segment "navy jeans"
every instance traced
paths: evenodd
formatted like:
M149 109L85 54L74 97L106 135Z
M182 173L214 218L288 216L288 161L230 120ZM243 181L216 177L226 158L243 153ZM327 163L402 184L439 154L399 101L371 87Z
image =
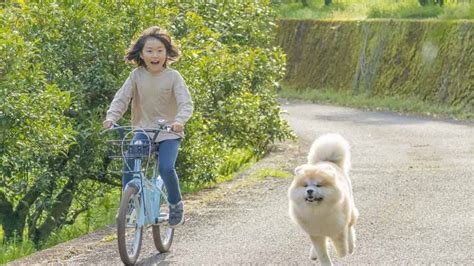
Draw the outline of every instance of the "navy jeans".
M177 157L181 139L168 139L170 140L165 140L158 143L157 147L159 155L158 158L158 170L160 175L164 182L166 188L168 192L168 202L171 204L177 204L181 199L181 194L179 184L179 180L175 168L175 164ZM127 159L124 165L123 170L122 183L123 189L127 183L133 179L133 159ZM146 135L140 133L135 135L133 141L137 140L141 140L145 143L147 143L148 139Z

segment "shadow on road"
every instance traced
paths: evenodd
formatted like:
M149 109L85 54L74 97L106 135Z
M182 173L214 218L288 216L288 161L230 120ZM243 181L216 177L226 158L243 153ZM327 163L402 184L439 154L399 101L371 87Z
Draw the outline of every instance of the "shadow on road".
M359 124L374 125L401 125L416 124L431 123L433 122L433 118L418 117L413 115L409 116L402 114L395 113L389 112L373 112L375 113L365 112L361 113L357 112L349 112L347 113L329 114L325 114L317 115L313 116L314 119L326 121L345 122L350 122ZM461 125L466 125L473 124L465 121L459 121L447 119L437 119L437 121L454 124Z
M157 253L159 254L155 254L149 257L139 261L136 265L168 265L172 264L170 262L166 262L164 261L166 258L170 253Z

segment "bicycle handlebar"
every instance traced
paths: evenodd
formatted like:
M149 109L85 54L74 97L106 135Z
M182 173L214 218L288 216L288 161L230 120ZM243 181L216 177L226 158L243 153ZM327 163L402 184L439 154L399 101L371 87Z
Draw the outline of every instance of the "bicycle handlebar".
M117 130L122 139L125 135L125 131L131 132L135 132L140 133L138 132L147 133L155 133L153 140L155 140L158 134L162 131L176 135L180 137L182 136L173 131L171 125L161 124L156 128L143 128L131 126L121 126L115 123L113 123L111 127L103 130L100 133L101 135L106 133L110 131Z

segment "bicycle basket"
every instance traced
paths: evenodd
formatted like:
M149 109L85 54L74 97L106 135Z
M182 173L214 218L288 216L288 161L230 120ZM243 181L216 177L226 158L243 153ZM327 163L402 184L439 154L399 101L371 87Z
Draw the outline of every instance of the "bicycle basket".
M111 159L145 159L151 156L155 153L156 146L147 142L143 142L131 144L131 143L120 140L108 140L109 148L110 148L108 157Z
M123 165L125 164L129 165L130 173L133 166L133 159L140 159L143 167L142 171L148 172L148 166L153 160L156 153L156 145L151 143L151 145L146 142L139 144L132 144L128 141L116 140L107 140L108 150L107 157L111 160L110 165L110 171L118 173L123 173Z

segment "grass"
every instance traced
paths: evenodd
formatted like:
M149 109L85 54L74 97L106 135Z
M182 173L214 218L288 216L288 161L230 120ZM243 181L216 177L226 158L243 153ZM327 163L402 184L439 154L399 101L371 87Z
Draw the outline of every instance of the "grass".
M14 240L8 243L4 243L3 238L3 233L1 238L0 236L0 264L2 265L17 258L19 258L33 253L37 251L36 250L32 242L26 239L21 240L23 241L18 241Z
M184 194L196 192L203 189L215 187L217 183L218 184L227 181L232 180L239 172L244 170L248 167L253 164L259 159L250 149L236 149L234 150L226 156L224 164L220 166L219 171L219 175L216 182L207 183L198 185L191 183L181 183L181 192Z
M243 189L247 187L250 187L259 182L269 177L284 178L288 178L292 176L293 175L289 172L280 170L276 170L272 168L262 168L257 171L253 174L247 178L241 181L234 185L233 189Z
M47 242L43 244L39 250L48 248L78 237L104 227L114 222L116 211L118 207L120 199L120 191L114 191L93 202L91 205L96 206L88 211L79 216L74 224L65 226L61 229L50 236ZM28 255L38 251L31 240L25 239L18 241L14 240L10 242L5 242L3 239L3 231L0 226L0 265Z
M371 96L363 94L355 95L352 92L328 90L330 89L321 90L306 88L300 88L292 86L284 85L279 93L280 97L289 99L308 100L313 102L334 104L371 110L384 111L388 111L404 113L441 118L448 118L458 120L463 120L474 121L474 113L467 111L460 107L454 107L431 102L427 102L413 97L387 96L382 97L378 96Z
M334 14L341 11L345 9L345 6L340 4L336 4L329 6L311 4L311 5L307 7L303 7L299 2L293 1L295 2L284 4L280 4L277 6L278 14L278 18L285 18L308 19L316 18L321 19L326 19L333 18Z
M272 168L264 168L259 170L258 170L255 175L256 178L260 180L264 179L268 177L284 178L288 178L292 176L293 175L289 172L280 170L276 170Z
M104 243L111 242L117 240L117 235L118 234L115 233L111 234L107 236L106 236L99 242Z
M227 181L233 179L236 172L247 167L248 166L256 162L257 159L252 151L248 149L236 149L226 158L226 162L220 167L219 172L220 176L216 182L219 183Z
M304 7L300 1L281 1L275 4L279 19L319 19L342 20L357 20L377 18L406 19L442 19L447 20L470 19L474 19L474 3L471 1L447 1L443 7L436 5L424 6L420 6L418 0L400 0L396 1L392 0L334 0L331 5L325 6L323 0L310 0L308 6Z
M91 206L95 206L76 219L76 223L64 227L60 230L52 234L42 248L46 248L65 242L109 225L115 222L115 217L120 200L120 196L121 194L119 190L114 190L110 193L105 195L101 198L96 200Z

